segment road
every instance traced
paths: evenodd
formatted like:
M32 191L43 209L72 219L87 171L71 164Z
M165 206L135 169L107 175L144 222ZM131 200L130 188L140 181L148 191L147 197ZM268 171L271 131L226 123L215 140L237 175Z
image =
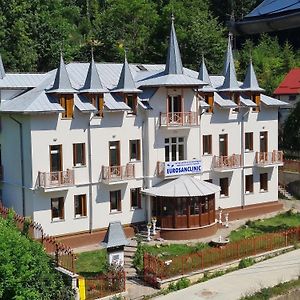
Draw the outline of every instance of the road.
M179 291L168 294L168 295L154 298L158 300L234 300L239 299L243 296L253 293L265 287L270 287L276 285L281 282L288 281L298 278L300 275L300 249L299 249L256 264L248 268L235 271L217 278L212 279L206 282L200 283Z

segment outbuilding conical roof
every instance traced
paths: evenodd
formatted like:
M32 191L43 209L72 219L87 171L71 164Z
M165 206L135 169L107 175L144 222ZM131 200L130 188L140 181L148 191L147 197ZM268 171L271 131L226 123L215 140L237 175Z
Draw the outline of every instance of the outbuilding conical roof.
M259 86L255 72L252 62L252 59L251 59L247 69L246 76L244 81L241 87L242 89L250 91L263 91L263 89L259 87Z

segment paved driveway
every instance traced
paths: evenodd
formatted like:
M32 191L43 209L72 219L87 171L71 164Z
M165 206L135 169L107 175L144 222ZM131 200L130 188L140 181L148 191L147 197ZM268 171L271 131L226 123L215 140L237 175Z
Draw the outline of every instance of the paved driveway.
M270 287L284 281L289 281L298 278L300 275L300 249L299 249L256 264L248 268L229 273L223 276L210 280L206 282L197 284L182 290L168 294L168 295L155 298L155 299L166 300L205 300L235 300L250 293L251 294L259 290L264 287Z

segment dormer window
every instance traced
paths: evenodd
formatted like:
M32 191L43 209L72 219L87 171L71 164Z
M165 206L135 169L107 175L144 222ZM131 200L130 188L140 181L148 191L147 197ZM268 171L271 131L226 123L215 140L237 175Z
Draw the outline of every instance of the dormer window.
M133 94L125 94L124 97L125 99L125 103L131 108L131 112L130 113L135 115L136 114L137 106L137 95Z
M90 96L91 104L96 108L97 112L96 111L95 116L102 117L103 117L104 103L104 101L103 94L93 94Z
M59 99L60 104L64 109L66 111L62 112L62 118L65 119L71 119L73 118L74 104L74 99L73 95L69 94L67 95L61 95L60 94Z
M253 107L252 110L254 112L259 112L260 110L260 94L252 94L251 97L252 101L256 104L256 107Z
M232 93L230 96L231 100L238 106L235 108L233 108L233 112L237 113L238 111L239 113L240 99L240 95L236 93Z

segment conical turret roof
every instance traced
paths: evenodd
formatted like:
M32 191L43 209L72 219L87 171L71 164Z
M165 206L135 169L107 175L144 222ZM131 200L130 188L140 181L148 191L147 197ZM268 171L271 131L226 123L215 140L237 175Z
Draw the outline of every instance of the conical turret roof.
M222 73L225 77L229 63L234 61L233 57L232 48L232 33L230 32L229 31L228 38L227 51L225 57L224 65L223 69L223 73Z
M183 68L180 51L177 40L174 24L174 17L172 16L171 32L170 33L169 45L168 49L167 58L165 69L165 74L183 74Z
M84 85L80 90L81 93L103 93L107 91L104 89L99 76L95 62L93 56L92 59L90 63L86 78Z
M246 76L243 84L241 87L242 89L250 91L263 91L263 89L259 87L259 86L255 72L252 62L252 59L251 59L247 69Z
M2 60L1 53L0 56L0 79L3 79L6 75L4 67Z
M202 61L200 65L199 71L198 78L199 79L211 86L212 86L209 76L206 66L204 58L204 56L202 56Z
M130 93L138 93L142 91L138 89L137 89L128 63L126 55L126 51L125 53L125 57L122 69L120 75L118 83L116 88L112 90L111 91L111 92Z
M48 93L65 93L63 94L73 93L77 91L72 87L68 73L64 62L62 54L61 54L59 67L58 68L56 72L55 79L53 85L50 89L47 90Z

